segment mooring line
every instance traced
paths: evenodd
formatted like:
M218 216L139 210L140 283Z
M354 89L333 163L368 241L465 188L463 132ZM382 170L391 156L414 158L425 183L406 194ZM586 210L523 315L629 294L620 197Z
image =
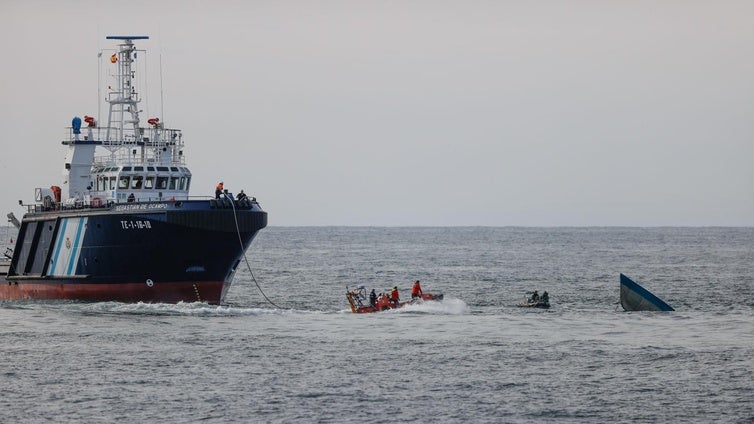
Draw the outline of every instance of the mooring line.
M262 290L260 286L254 276L247 258L245 254L245 250L243 244L238 223L236 210L234 205L234 201L230 199L226 194L225 196L230 202L233 210L233 214L238 238L242 255L247 266L247 268L254 282L260 293L267 302L276 308L283 309L270 300L265 294Z

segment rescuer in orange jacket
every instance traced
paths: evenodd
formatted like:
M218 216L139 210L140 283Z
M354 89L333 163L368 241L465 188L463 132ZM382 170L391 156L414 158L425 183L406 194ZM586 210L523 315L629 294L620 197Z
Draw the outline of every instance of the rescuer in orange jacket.
M423 294L422 291L419 279L418 281L417 279L412 288L412 292L411 294L412 300L416 298L421 298L422 294Z
M377 301L377 308L378 310L382 310L389 309L389 303L390 303L387 295L380 293L380 294Z
M397 308L399 301L399 293L396 285L391 292L390 294L390 298L391 300Z

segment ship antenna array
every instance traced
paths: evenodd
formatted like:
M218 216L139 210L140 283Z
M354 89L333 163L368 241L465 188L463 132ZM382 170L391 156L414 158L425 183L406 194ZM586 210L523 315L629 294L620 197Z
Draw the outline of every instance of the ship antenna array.
M140 100L132 84L133 75L132 68L133 59L130 53L135 52L133 40L145 40L150 38L147 36L105 36L109 40L118 40L122 41L119 48L113 56L114 60L113 63L117 63L118 68L116 97L107 100L110 105L110 110L108 116L108 124L106 134L106 141L111 143L111 130L114 112L119 115L118 136L119 144L124 140L124 132L126 124L131 124L135 135L140 134L139 125L139 115L138 104ZM126 112L132 116L127 121L125 117Z

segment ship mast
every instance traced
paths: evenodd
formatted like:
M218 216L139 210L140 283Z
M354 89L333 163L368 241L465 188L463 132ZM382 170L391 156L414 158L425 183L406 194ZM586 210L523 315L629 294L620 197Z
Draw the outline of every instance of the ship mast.
M116 84L108 94L109 111L106 138L103 145L120 145L136 143L141 139L141 131L139 127L139 113L138 104L141 100L134 83L135 73L132 67L136 50L132 40L148 39L148 36L107 36L106 38L112 40L122 40L118 51L109 59L117 65ZM116 134L110 134L114 130ZM129 127L133 128L130 132Z

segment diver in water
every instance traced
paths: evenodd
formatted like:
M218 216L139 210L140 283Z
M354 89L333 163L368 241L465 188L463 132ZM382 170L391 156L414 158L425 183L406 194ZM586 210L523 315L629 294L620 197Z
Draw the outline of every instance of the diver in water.
M540 299L540 297L537 290L535 290L532 295L530 299L529 298L529 303L537 303Z

